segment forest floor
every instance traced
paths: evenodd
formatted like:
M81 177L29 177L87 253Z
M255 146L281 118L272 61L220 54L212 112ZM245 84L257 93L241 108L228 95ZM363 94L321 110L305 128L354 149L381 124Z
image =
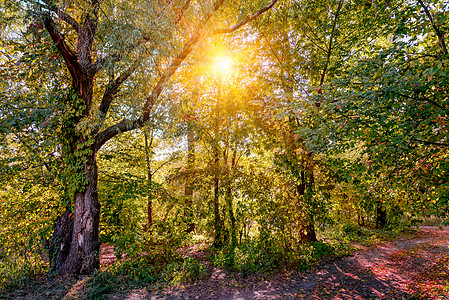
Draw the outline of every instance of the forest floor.
M421 226L419 230L408 233L393 241L385 241L372 246L354 245L360 249L350 256L321 263L306 271L287 271L246 276L216 268L209 264L210 274L208 278L192 283L181 283L173 286L158 284L142 287L127 286L125 281L119 291L115 290L101 295L105 299L247 299L449 299L449 227L440 230L436 227ZM10 299L85 299L86 278L80 280L59 278L51 280L46 278L40 284L0 295ZM108 259L111 254L109 249L104 249L103 258Z

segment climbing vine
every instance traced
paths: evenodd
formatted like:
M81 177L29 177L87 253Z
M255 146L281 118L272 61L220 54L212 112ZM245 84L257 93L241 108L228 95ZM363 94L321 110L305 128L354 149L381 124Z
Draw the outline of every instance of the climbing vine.
M83 102L73 90L70 90L65 98L65 109L61 123L61 129L59 137L62 149L62 168L60 174L60 178L64 190L63 203L64 206L72 205L73 200L77 194L83 191L87 182L83 171L87 156L92 154L92 147L94 140L89 138L91 130L80 130L81 113L86 108Z

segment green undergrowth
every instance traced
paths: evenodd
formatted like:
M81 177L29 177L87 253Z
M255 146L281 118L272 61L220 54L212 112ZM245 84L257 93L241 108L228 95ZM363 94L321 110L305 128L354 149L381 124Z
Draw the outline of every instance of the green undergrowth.
M386 229L379 229L363 227L351 224L345 224L340 226L325 229L320 232L320 241L309 243L299 243L295 245L285 243L281 244L276 239L258 240L249 240L233 247L234 246L227 246L215 250L212 256L212 262L215 267L224 269L235 272L239 272L243 275L257 273L268 272L281 269L291 269L304 270L315 266L319 263L345 256L351 255L358 250L360 245L367 246L371 246L386 241L393 240L405 234L412 232L410 229L399 232Z
M4 256L2 254L0 261L0 291L8 291L16 289L26 285L37 277L46 272L48 264L39 257L22 255L18 255Z
M303 270L311 267L324 260L343 256L348 254L348 249L342 244L338 243L332 244L319 241L316 242L300 244L286 248L278 247L280 246L248 242L233 247L229 246L217 249L212 257L212 261L215 267L224 269L231 271L239 272L243 275L266 272L282 269L296 269Z
M86 282L85 296L89 299L101 299L107 294L114 292L119 292L125 285L127 289L132 286L146 286L158 283L171 285L184 282L192 282L209 277L209 271L202 262L194 258L186 257L179 257L169 262L158 264L153 264L153 258L143 255L141 257L118 262L101 271L96 272L93 276L90 276Z
M128 248L128 251L119 251L119 260L94 274L84 278L82 290L74 292L84 299L101 299L110 294L116 294L125 293L133 288L150 288L196 281L209 278L211 274L208 267L208 263L217 268L245 276L275 272L282 270L303 270L311 268L323 262L352 254L359 244L367 246L384 241L393 239L403 235L389 231L373 229L346 224L339 227L329 228L319 231L319 242L289 244L282 240L269 236L264 239L248 239L233 247L229 245L216 249L208 249L204 244L200 251L207 251L209 255L202 255L203 259L187 256L185 248L198 241L191 240L189 244L178 243L177 240L162 240L155 235L151 239L146 238L134 249ZM27 261L9 258L4 255L0 261L0 278L1 288L0 299L8 298L12 295L26 296L28 292L41 289L43 295L49 299L64 292L68 292L72 287L64 287L59 283L57 288L53 288L51 282L58 282L57 278L53 278L43 275L49 267L39 259ZM45 280L45 284L38 284L39 280ZM43 291L46 283L48 291ZM162 246L168 244L172 247Z
M355 244L372 245L379 242L395 238L399 235L385 230L379 230L349 225L345 225L322 232L320 240L316 242L291 245L279 245L278 241L270 238L263 240L250 239L235 246L228 245L217 249L211 249L210 262L214 267L245 276L256 274L268 273L280 270L305 270L313 267L322 262L353 254L356 249ZM153 250L152 254L138 255L123 259L90 277L86 283L85 297L92 299L100 299L108 294L119 292L125 285L128 289L132 286L138 287L160 285L173 285L185 282L192 282L208 278L211 274L204 261L183 255L172 250L169 255Z
M353 224L344 224L336 228L326 228L321 232L322 238L328 241L333 244L337 242L345 245L349 248L354 248L351 250L356 250L357 248L355 244L366 246L371 246L379 243L396 239L400 236L414 231L415 230L409 229L403 229L399 231L395 230L383 229L379 229L360 226Z

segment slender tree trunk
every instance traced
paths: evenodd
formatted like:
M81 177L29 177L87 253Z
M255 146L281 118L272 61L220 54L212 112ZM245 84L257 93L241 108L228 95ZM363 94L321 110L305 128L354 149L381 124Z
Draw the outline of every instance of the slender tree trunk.
M304 227L304 241L313 242L318 241L316 236L314 220L313 201L316 201L313 199L314 193L314 167L312 159L312 155L310 152L309 157L310 161L305 165L306 173L308 173L308 182L306 182L306 188L304 197L305 197L308 207L308 218Z
M149 229L153 223L152 214L153 195L152 174L150 158L150 151L152 146L153 138L152 136L150 143L148 140L148 135L147 131L144 132L145 142L145 155L147 171L147 183L148 187L147 202L147 224L146 228Z
M381 200L379 199L377 199L376 204L376 226L379 228L383 228L386 226L387 220L386 210L384 208Z
M215 247L221 246L222 242L221 229L221 220L219 210L219 179L215 177L214 182L214 197L213 201L214 211L214 224L215 232L214 243L213 243Z
M228 171L227 185L226 192L226 197L225 195L227 209L229 217L230 223L230 224L231 246L235 246L237 243L236 221L233 209L233 202L232 191L231 187L232 173L234 170L236 163L236 153L237 153L236 149L234 149L230 168Z
M231 243L234 247L237 243L236 230L236 226L235 224L236 222L233 210L233 202L231 190L231 187L227 187L226 196L226 204L228 213L230 220L230 227Z
M214 160L215 172L216 172L214 180L214 194L213 203L214 219L214 223L215 235L213 245L214 247L218 247L222 246L222 230L220 214L219 209L219 179L218 175L219 169L218 171L219 165L219 158L218 149L215 149L215 162Z
M193 220L193 178L194 178L193 173L193 166L195 158L194 135L191 124L188 125L187 140L188 145L187 164L187 168L188 174L185 187L185 209L184 214L187 220L187 232L189 233L194 231L195 227Z
M289 137L288 143L286 145L291 157L295 162L290 166L293 174L296 174L298 182L296 185L296 193L298 198L298 202L305 211L306 216L299 229L301 238L301 242L310 242L317 241L314 223L313 207L314 179L314 165L312 153L305 155L304 154L298 155L295 150L299 145L297 145L298 141L293 138L294 120L290 118L288 124L289 128L287 133Z

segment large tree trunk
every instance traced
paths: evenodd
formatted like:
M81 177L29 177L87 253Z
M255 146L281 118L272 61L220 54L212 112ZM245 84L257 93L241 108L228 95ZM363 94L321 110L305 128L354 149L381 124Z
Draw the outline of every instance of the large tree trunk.
M91 274L95 269L99 267L99 249L100 251L99 233L100 205L98 201L96 152L88 156L84 165L84 175L87 183L84 191L77 194L75 198L73 212L67 210L62 216L58 218L52 238L52 245L50 249L51 265L51 270L60 274L69 274L73 275L86 274Z
M73 214L71 209L67 209L64 214L63 214L57 218L53 235L51 239L49 250L50 264L50 273L53 274L59 270L66 259L69 253L71 243L73 228Z

